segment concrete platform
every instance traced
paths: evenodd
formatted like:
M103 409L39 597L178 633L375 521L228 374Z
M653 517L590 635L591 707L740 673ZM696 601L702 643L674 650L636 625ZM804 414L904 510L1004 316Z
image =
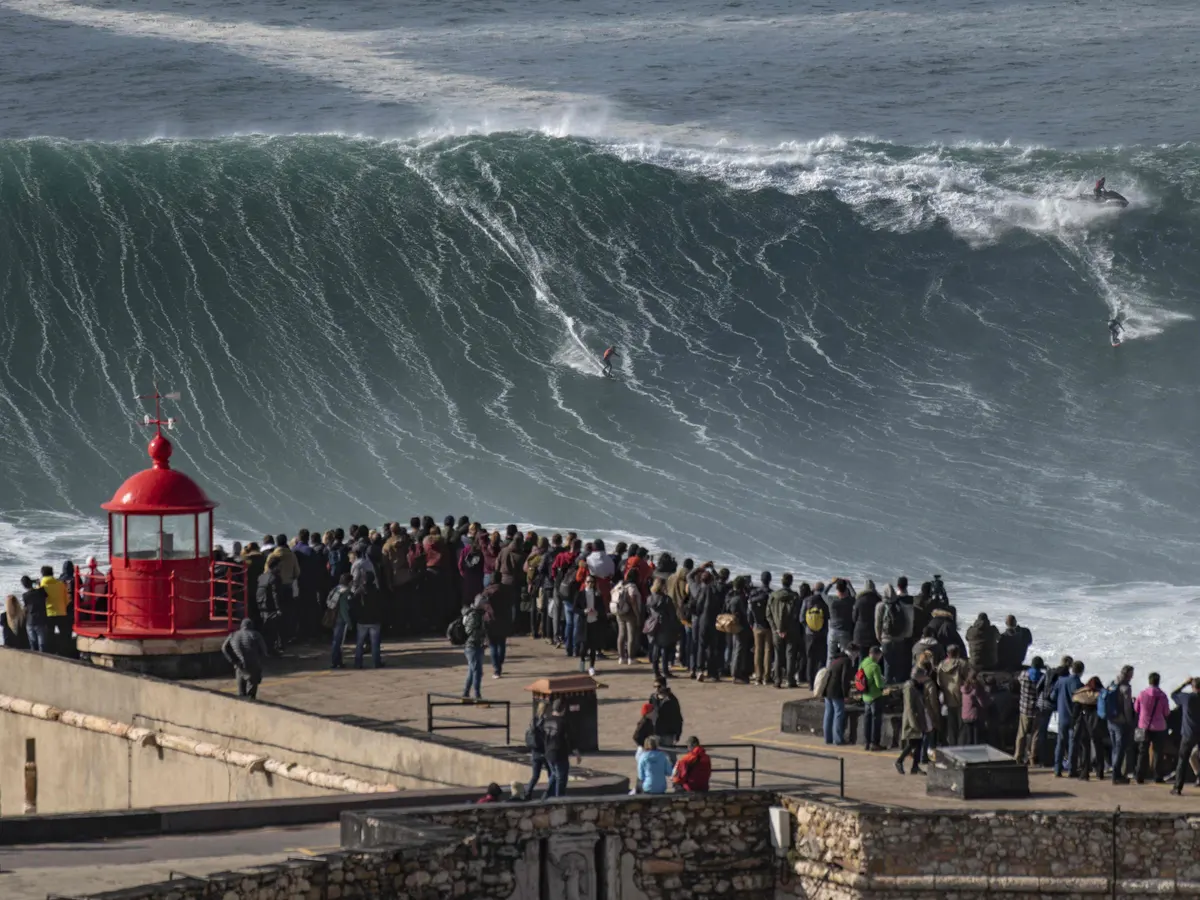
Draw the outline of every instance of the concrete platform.
M729 682L699 684L684 677L671 680L684 714L684 735L694 734L707 744L730 744L745 750L721 749L716 754L749 760L749 744L758 745L759 766L783 774L767 779L772 784L782 783L783 778L836 795L837 761L794 756L788 750L835 751L845 759L846 797L866 803L923 809L962 809L962 803L926 796L923 777L896 775L893 753L867 753L861 746L835 748L814 737L780 731L783 701L809 697L808 690L736 685ZM385 643L383 670L328 669L328 647L304 647L273 663L260 689L260 697L272 702L378 728L425 728L425 692L461 693L465 672L464 653L441 638ZM1104 810L1197 812L1200 808L1200 790L1188 786L1182 799L1170 796L1168 785L1125 786L1054 778L1048 770L1030 770L1030 799L1017 801L972 801L972 809ZM602 685L599 694L599 752L584 756L585 767L631 777L634 767L632 734L641 706L653 691L653 676L647 661L624 667L612 660L600 662L596 678ZM518 637L510 640L504 678L493 681L490 666L485 660L483 697L508 700L513 704L512 742L522 742L531 697L524 687L540 677L578 673L577 663L540 641ZM485 743L503 744L503 731L457 731L450 734ZM232 693L231 677L197 683ZM731 774L715 776L730 784ZM490 715L503 721L498 707ZM474 710L470 717L489 716Z

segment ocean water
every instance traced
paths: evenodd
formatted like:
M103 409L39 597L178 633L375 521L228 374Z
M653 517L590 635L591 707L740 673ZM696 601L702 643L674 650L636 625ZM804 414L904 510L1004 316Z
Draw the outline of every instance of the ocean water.
M218 528L226 540L271 531L446 513L629 538L751 571L791 569L802 577L945 578L963 615L1017 613L1046 657L1070 651L1105 678L1124 661L1182 678L1200 634L1195 547L1199 516L1196 322L1199 147L1189 142L1200 105L1192 43L1200 12L1185 3L1096 3L1081 23L1077 7L1056 3L894 2L844 12L834 5L733 2L190 3L179 0L0 0L0 317L0 579L97 550L104 537L100 505L145 459L138 392L180 390L175 461L220 501ZM1123 211L1077 201L1101 173L1132 202ZM621 348L616 380L601 379L595 357L610 342ZM1104 325L1115 312L1126 318L1126 344L1113 351Z

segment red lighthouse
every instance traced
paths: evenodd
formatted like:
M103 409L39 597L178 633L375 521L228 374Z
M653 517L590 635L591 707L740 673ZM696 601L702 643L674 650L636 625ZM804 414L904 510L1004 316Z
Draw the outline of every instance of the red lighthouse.
M156 414L143 422L156 428L148 447L153 466L128 478L103 508L108 511L110 568L107 574L88 570L77 572L75 629L80 653L103 665L172 675L197 674L207 671L225 636L232 631L246 608L244 569L235 563L213 560L213 510L217 506L190 477L169 467L173 447L161 430L173 428L174 420L161 418L161 399L177 399L177 395L155 394L144 398L155 400Z

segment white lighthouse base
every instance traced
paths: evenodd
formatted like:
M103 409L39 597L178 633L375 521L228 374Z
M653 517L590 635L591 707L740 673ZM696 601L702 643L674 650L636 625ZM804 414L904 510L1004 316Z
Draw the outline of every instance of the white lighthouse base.
M230 674L230 665L220 652L227 635L185 638L123 639L76 637L76 646L81 658L100 667L173 679L203 678Z

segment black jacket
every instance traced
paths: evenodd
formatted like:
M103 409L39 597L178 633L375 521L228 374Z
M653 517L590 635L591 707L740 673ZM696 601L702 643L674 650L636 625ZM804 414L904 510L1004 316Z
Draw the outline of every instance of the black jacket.
M700 583L693 586L692 592L693 602L693 620L703 634L715 631L717 617L724 611L723 592L715 582L707 584Z
M36 587L23 593L21 599L21 603L25 613L27 625L42 626L47 624L47 612L46 607L47 595L45 589Z
M655 726L655 733L660 737L665 737L677 742L682 734L683 730L683 718L680 705L676 696L668 689L666 694L661 696L657 694L651 697L650 701L657 711Z
M555 715L551 714L544 717L542 729L544 737L545 757L551 761L565 759L574 749L574 740L565 715Z
M997 669L998 655L999 633L997 628L980 615L967 631L967 637L969 648L970 661L977 671L991 671Z
M930 619L930 623L934 630L934 637L941 646L945 653L950 646L958 646L965 658L967 649L962 637L956 628L953 616L949 611L938 610Z
M827 596L827 604L829 608L830 626L832 630L850 637L854 630L854 613L856 602L855 598L848 593L844 597L840 597L834 592Z
M828 699L845 700L849 694L853 675L849 658L844 653L840 652L827 663L827 676L822 697Z
M283 586L278 573L267 570L259 577L256 594L256 600L259 614L263 619L281 614L280 594Z
M375 583L366 583L355 594L354 602L355 606L355 622L364 625L381 625L384 617L383 594Z
M878 643L875 632L875 609L881 598L875 591L864 591L857 596L854 603L852 640L864 654L873 646Z
M750 620L752 627L762 629L771 629L767 616L767 606L771 592L769 587L759 584L751 590L748 603L749 607Z
M1020 671L1023 667L1025 657L1032 642L1032 636L1029 629L1019 625L1008 629L1000 634L998 642L998 663L997 668L1002 671L1013 672Z

